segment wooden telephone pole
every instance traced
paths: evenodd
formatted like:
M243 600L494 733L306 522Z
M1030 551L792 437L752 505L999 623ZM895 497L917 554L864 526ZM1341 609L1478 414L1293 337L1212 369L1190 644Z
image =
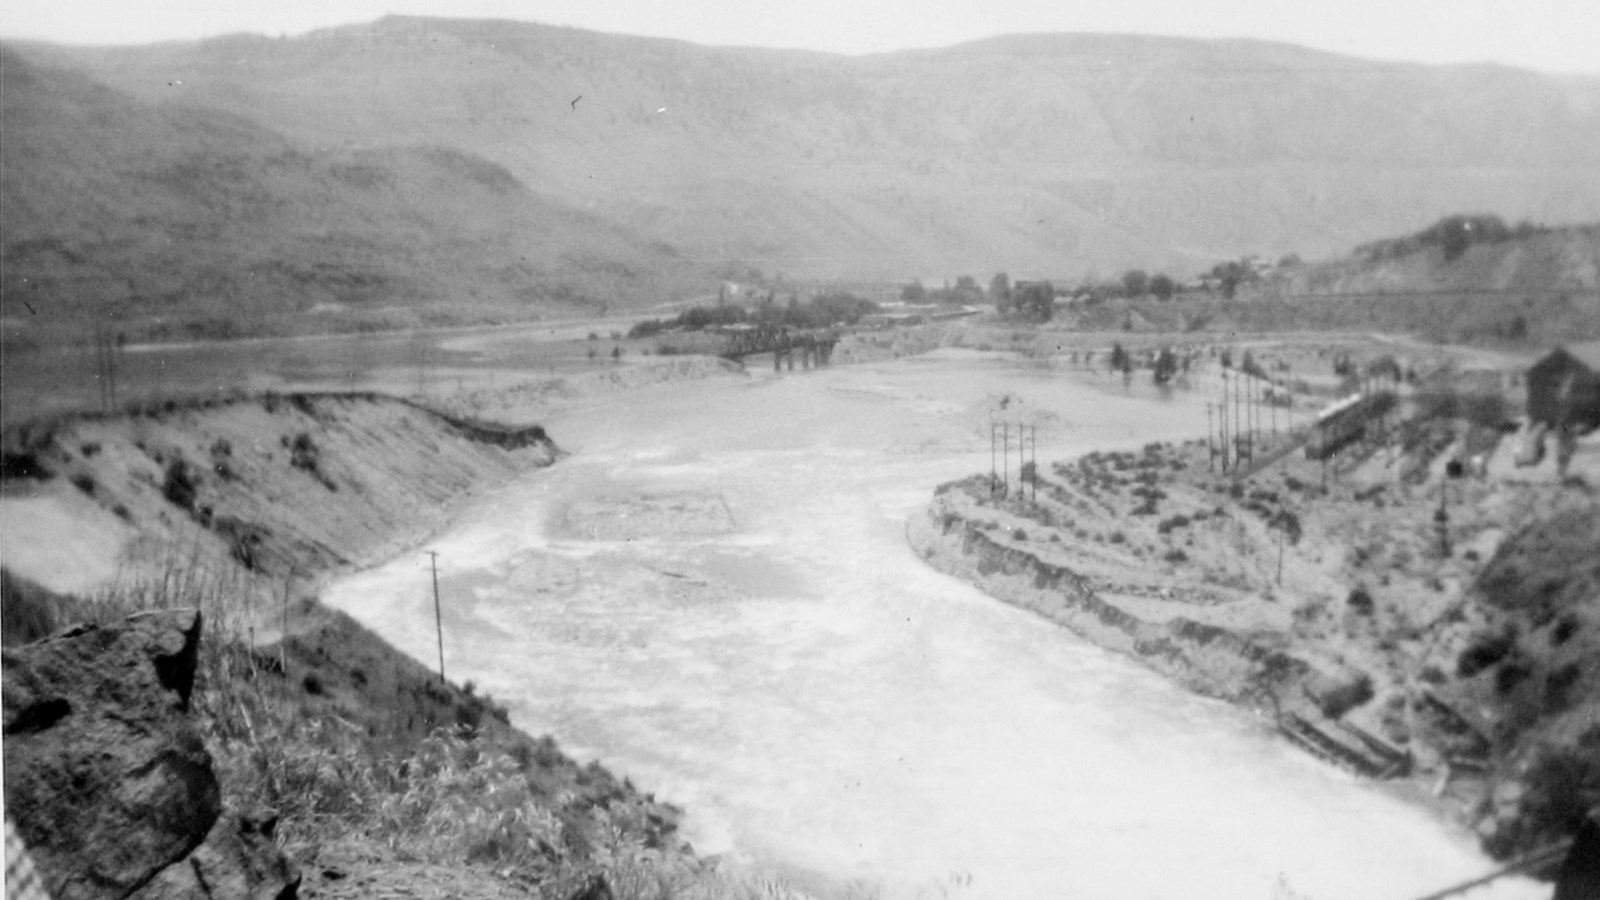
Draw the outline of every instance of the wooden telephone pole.
M440 681L445 682L444 655L442 637L442 620L439 597L437 575L437 551L426 551L430 557L434 603L436 616L436 630L438 643Z

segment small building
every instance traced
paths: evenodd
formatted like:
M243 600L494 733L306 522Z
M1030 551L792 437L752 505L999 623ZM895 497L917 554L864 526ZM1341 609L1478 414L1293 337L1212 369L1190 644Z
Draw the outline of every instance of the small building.
M1600 427L1600 341L1555 348L1529 368L1526 375L1527 399L1527 417L1531 423L1542 423L1553 428L1565 423L1578 425L1579 429Z

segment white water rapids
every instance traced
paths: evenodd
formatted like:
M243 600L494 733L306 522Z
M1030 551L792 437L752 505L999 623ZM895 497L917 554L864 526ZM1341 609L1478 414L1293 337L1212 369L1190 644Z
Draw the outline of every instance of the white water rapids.
M1203 399L1180 392L1170 400L1110 380L1100 385L971 353L948 351L916 359L727 383L674 385L617 398L545 423L569 457L474 502L425 549L439 551L447 670L507 702L515 725L554 736L579 759L595 758L687 811L684 831L702 853L722 853L821 894L851 882L889 898L919 897L1405 900L1491 869L1464 833L1288 746L1248 713L1195 697L1140 667L927 567L906 545L902 528L940 482L990 467L988 406L1010 394L1005 414L1037 420L1040 464L1096 449L1199 436L1206 426ZM437 657L426 556L416 552L333 584L324 596L429 666ZM1545 897L1538 885L1510 879L1468 899Z

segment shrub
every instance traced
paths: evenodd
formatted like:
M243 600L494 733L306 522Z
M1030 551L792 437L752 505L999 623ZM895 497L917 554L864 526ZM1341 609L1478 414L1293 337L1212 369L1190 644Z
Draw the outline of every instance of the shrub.
M1568 705L1571 688L1579 681L1582 675L1581 666L1574 661L1554 670L1547 676L1545 688L1545 707L1551 711L1559 711Z
M1354 611L1362 615L1371 616L1374 610L1374 601L1369 592L1362 585L1351 590L1347 598L1347 605Z
M320 460L320 452L311 436L306 432L300 432L293 439L290 445L291 455L290 464L295 468L314 473L318 471Z
M222 480L232 480L235 476L230 462L232 455L231 442L224 438L218 438L211 446L209 452L213 470Z
M1495 685L1497 692L1503 695L1509 693L1533 672L1525 661L1518 659L1514 659L1502 665L1495 673Z
M92 497L95 495L97 486L93 477L90 473L84 472L78 472L71 476L71 483L86 495Z
M1457 662L1457 676L1463 678L1472 677L1504 659L1513 649L1515 641L1514 635L1507 630L1491 635L1480 635L1459 655Z
M1575 634L1581 622L1577 616L1569 613L1557 622L1550 635L1550 646L1561 646Z
M1178 514L1162 520L1157 527L1158 533L1165 535L1178 528L1184 527L1190 524L1192 520L1187 516L1182 514Z
M193 512L197 491L195 479L186 463L181 457L177 457L167 465L164 475L162 491L166 500L188 512Z

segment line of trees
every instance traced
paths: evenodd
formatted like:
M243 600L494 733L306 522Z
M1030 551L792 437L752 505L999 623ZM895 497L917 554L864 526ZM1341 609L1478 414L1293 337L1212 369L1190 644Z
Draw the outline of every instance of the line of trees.
M1151 295L1162 302L1170 300L1181 292L1181 284L1165 273L1158 272L1153 275L1141 269L1129 269L1118 278L1100 281L1090 278L1085 279L1074 292L1074 296L1092 304L1115 298L1136 299Z
M938 303L955 306L960 306L979 303L984 300L984 290L971 275L963 275L958 277L953 287L947 282L943 287L930 289L925 287L920 280L914 279L901 288L901 300L908 303Z
M770 293L765 300L749 308L736 304L720 303L714 306L694 306L670 319L651 319L638 322L627 332L630 339L646 338L670 331L695 331L737 324L770 325L800 329L812 329L854 324L864 316L879 311L877 304L846 292L820 294L804 302L792 294L786 304L778 304Z
M1403 237L1372 242L1358 246L1354 251L1356 256L1371 261L1395 258L1433 247L1440 247L1446 261L1455 260L1475 244L1500 242L1513 239L1521 239L1551 231L1548 227L1524 219L1514 226L1509 226L1497 216L1490 214L1453 215L1442 218L1425 229Z

